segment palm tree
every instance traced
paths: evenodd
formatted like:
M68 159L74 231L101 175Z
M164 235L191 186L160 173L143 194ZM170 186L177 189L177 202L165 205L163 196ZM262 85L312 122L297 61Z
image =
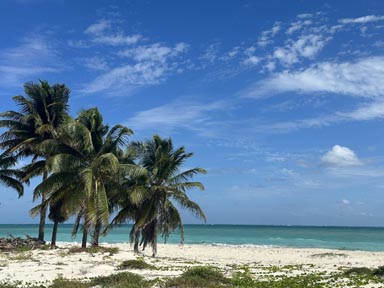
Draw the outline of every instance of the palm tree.
M4 184L6 186L10 187L14 189L18 192L19 197L23 196L24 189L22 184L19 179L23 178L23 174L20 170L16 169L11 169L10 167L14 166L16 163L16 158L12 156L10 156L5 153L4 153L0 155L0 183Z
M135 243L136 248L138 245L138 238L141 232L143 249L150 243L152 247L154 257L157 252L157 235L159 231L162 237L166 240L171 232L178 228L180 229L181 237L182 242L184 239L184 228L180 213L174 203L183 208L187 209L205 221L206 219L204 213L198 204L189 199L186 193L188 189L197 188L204 191L204 186L199 182L193 182L189 180L197 174L206 174L205 170L201 168L193 168L181 172L180 170L187 159L194 155L191 153L186 153L184 146L174 149L173 144L171 139L163 139L156 134L153 139L142 142L137 142L132 145L136 150L140 160L139 163L146 169L148 177L147 184L143 183L140 187L146 187L146 191L145 196L142 196L142 202L136 208L132 203L127 201L127 205L129 205L135 209L129 213L126 207L122 206L122 212L117 215L116 222L124 220L123 208L126 212L126 217L135 220L131 233L131 238ZM143 194L143 189L138 190Z
M56 237L58 229L58 224L64 222L68 219L70 215L69 210L67 210L65 206L67 202L63 199L61 199L56 202L51 204L50 203L50 207L48 217L50 220L54 222L52 233L51 242L51 248L55 248L56 246Z
M24 88L26 96L18 96L12 97L19 107L19 112L15 111L8 111L0 115L4 119L0 121L0 127L9 129L0 136L1 141L0 146L8 153L14 154L17 159L24 157L32 157L32 162L25 171L26 175L23 181L27 181L31 178L38 175L43 175L43 182L48 176L48 171L46 167L46 162L52 155L43 148L44 141L57 137L57 131L60 126L66 119L68 110L69 89L63 84L55 84L51 87L45 80L38 83L25 83ZM45 193L41 197L39 230L38 239L44 242L44 231L47 207Z
M68 124L64 127L60 137L63 144L67 146L66 152L57 154L53 156L49 159L49 164L52 174L34 190L39 194L45 191L53 191L49 194L53 204L65 197L67 198L66 202L72 202L70 210L77 215L74 231L76 234L81 220L83 218L83 230L82 247L86 248L87 236L92 227L97 227L100 232L101 225L108 226L109 220L109 214L108 187L114 187L118 177L120 165L117 155L120 146L125 144L128 135L133 134L131 130L123 126L117 125L111 129L107 126L103 124L103 118L97 108L93 108L81 112L76 120ZM98 242L98 235L96 235L96 242Z

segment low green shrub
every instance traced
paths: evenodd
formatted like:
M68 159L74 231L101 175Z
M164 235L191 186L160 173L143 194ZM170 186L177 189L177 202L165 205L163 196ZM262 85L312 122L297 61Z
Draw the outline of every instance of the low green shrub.
M92 287L97 286L105 288L145 288L150 287L150 283L143 278L142 276L135 274L127 272L120 272L122 273L113 274L108 276L104 276L96 277L91 280Z
M140 259L133 259L131 260L126 260L121 263L118 267L117 270L131 269L145 270L143 269L153 270L157 268L155 266L145 262L144 260Z
M165 283L165 287L222 287L227 285L230 281L220 272L218 268L209 266L198 266L189 269L180 276L169 280Z

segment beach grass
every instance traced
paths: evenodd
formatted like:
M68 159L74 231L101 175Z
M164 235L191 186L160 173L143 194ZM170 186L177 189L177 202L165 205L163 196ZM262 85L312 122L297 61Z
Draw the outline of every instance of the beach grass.
M68 246L46 251L5 252L0 254L0 288L67 288L138 287L149 288L192 287L287 288L307 288L384 287L384 266L380 266L384 253L351 251L342 252L329 250L274 248L258 249L246 247L174 246L170 245L161 247L168 250L157 258L152 258L149 253L134 254L127 245L110 245L110 247L81 249ZM120 249L110 249L116 246ZM33 261L39 261L36 265Z
M21 287L28 288L90 288L94 287L105 288L145 288L156 287L167 288L174 287L185 288L204 287L211 288L215 287L230 288L234 287L245 288L328 288L355 287L365 287L369 284L384 284L383 277L375 275L375 272L383 270L382 268L372 269L362 267L347 270L343 272L331 274L317 272L291 276L285 274L277 275L270 275L265 279L259 279L253 275L249 269L234 273L231 277L226 277L220 268L212 266L197 266L188 269L178 277L148 280L142 276L134 273L126 272L122 272L105 276L72 280L66 279L61 276L57 278L50 284L32 283L23 283L19 282L11 283L0 283L0 288L17 288Z
M218 268L210 266L200 266L194 267L189 269L182 274L178 277L173 278L166 281L163 287L226 287L230 284L230 280L226 278L223 274Z
M156 269L156 267L146 262L142 259L133 259L129 260L126 260L121 263L117 268L118 270L133 269L143 270L147 269L148 270L152 270Z
M80 253L84 252L91 253L108 253L111 255L117 254L119 252L119 248L117 247L112 247L96 246L92 246L85 248L83 248L79 246L72 246L68 251L68 253Z

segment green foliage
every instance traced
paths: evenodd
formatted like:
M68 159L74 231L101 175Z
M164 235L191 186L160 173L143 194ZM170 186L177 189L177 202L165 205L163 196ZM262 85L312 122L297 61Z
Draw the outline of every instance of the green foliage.
M86 288L93 287L89 284L91 283L84 282L77 280L73 280L65 279L61 277L57 277L53 282L52 285L49 286L49 288Z
M373 271L369 268L365 267L354 267L349 269L344 272L344 275L371 275Z
M209 266L200 266L191 268L186 271L180 276L169 280L165 283L165 287L226 287L229 281L218 268Z
M373 275L377 276L378 277L384 277L384 266L381 266L377 268L373 271Z
M322 253L314 254L310 257L320 258L331 257L344 257L348 256L344 253L337 253L325 252L327 253Z
M32 253L28 251L22 251L20 252L16 252L12 254L9 256L9 260L22 261L31 261L33 260Z
M253 280L252 275L249 268L244 266L243 269L245 271L235 273L235 274L231 280L231 284L236 287L252 287L255 285L255 281Z
M94 286L98 285L98 287L113 288L143 288L150 287L150 283L143 278L142 276L135 274L127 272L123 272L115 274L114 274L107 276L102 276L94 278L91 280L91 284Z
M156 267L148 263L141 259L134 259L130 260L126 260L121 263L118 267L119 270L129 269L133 269L144 270L144 269L151 270L156 269Z
M111 255L116 254L119 252L119 248L117 247L108 247L96 246L92 246L87 248L83 248L78 246L73 246L67 251L70 253L79 253L83 252L92 253L108 253Z

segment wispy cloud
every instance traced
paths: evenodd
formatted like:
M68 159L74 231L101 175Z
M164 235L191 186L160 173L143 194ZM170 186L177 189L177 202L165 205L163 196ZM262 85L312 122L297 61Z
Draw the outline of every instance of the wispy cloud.
M140 34L126 35L121 31L116 31L113 29L112 22L107 20L103 19L87 27L84 33L88 35L91 39L91 41L95 43L109 45L113 46L124 45L129 45L136 44L142 37Z
M380 101L375 101L373 102L368 104L364 104L360 107L352 111L346 112L338 112L335 114L343 118L347 118L353 120L371 120L375 119L384 118L384 102Z
M259 46L264 47L269 44L272 43L272 39L281 29L281 22L275 22L275 23L272 28L268 30L264 30L258 40L257 43Z
M110 35L98 36L92 39L93 42L103 44L114 46L123 45L129 45L136 44L142 37L142 36L138 34L127 36L121 33L120 34Z
M384 96L384 57L376 56L378 57L368 57L360 59L354 62L345 62L341 63L333 62L323 62L313 65L309 68L297 71L285 71L273 74L268 78L258 81L240 93L244 97L256 98L272 96L280 93L289 92L309 93L322 92L341 94L349 96L369 98L375 98Z
M143 86L159 84L164 79L163 77L166 72L166 67L157 66L155 63L143 63L139 63L132 65L125 65L113 68L113 69L99 76L85 87L82 91L84 93L93 93L105 91L112 96L129 96L132 89L136 89Z
M108 66L107 61L102 57L93 56L93 57L86 58L84 59L85 65L88 69L92 70L101 71L107 70Z
M187 45L183 43L176 44L174 48L156 43L148 46L139 46L118 52L118 55L122 58L122 62L127 62L127 64L119 65L99 76L85 87L83 90L84 93L94 93L104 91L111 95L128 95L135 89L146 86L155 85L165 81L168 75L178 69L178 63L174 59L184 53L187 49ZM124 61L123 58L130 58ZM133 62L133 64L128 64Z
M103 19L87 27L85 31L83 31L87 34L92 34L99 35L103 32L111 27L111 22Z
M287 29L286 33L289 34L289 35L301 30L303 27L311 25L313 22L310 20L301 20L291 23L290 27Z
M139 89L144 87L158 84L164 82L168 77L174 73L179 73L183 70L181 58L188 50L188 44L181 42L172 46L157 42L151 43L150 39L145 38L139 33L130 34L121 29L118 22L105 19L99 21L88 26L84 31L87 38L76 41L72 41L71 47L77 47L90 50L91 55L85 58L83 62L87 68L96 71L101 71L102 73L84 85L79 92L85 94L102 92L107 95L114 96L128 96ZM109 52L109 58L99 56Z
M325 45L327 41L329 41L330 37L326 38L322 36L314 34L300 36L297 40L293 41L289 41L284 47L280 47L275 50L272 57L278 60L285 65L291 65L300 61L300 58L313 58L318 52L322 50Z
M212 113L222 110L224 110L227 104L223 102L204 103L204 104L196 102L184 101L178 101L161 106L160 106L136 113L137 114L125 121L126 125L133 128L135 130L146 130L148 129L158 131L160 130L170 132L181 128L196 131L203 135L205 132L214 133L214 131L210 131L208 130L204 132L212 119Z
M170 47L163 45L159 43L156 43L151 45L145 46L140 46L119 52L119 55L130 58L138 62L149 61L153 62L166 63L168 59L179 56L181 54L187 51L188 47L187 43L177 43L174 47Z
M366 16L364 16L356 18L348 18L340 19L339 22L343 24L362 24L371 22L384 21L384 16L368 15Z
M48 73L56 73L62 71L65 67L60 59L59 52L52 46L48 40L42 37L32 37L30 38L25 38L19 46L0 51L0 71L2 76L0 80L0 84L7 86L21 86L24 82L34 80Z
M199 59L210 64L214 63L219 57L218 55L219 45L221 44L217 43L213 43L215 44L210 44L206 50L200 55Z

